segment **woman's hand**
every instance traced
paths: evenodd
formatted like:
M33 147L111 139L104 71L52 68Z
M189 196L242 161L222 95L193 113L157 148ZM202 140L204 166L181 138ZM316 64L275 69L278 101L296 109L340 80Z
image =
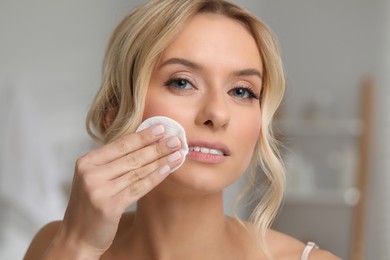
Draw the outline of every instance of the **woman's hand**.
M116 234L120 219L127 208L159 184L166 177L171 169L180 163L181 155L178 151L182 145L177 137L171 137L160 142L156 142L164 136L164 129L162 125L157 125L137 133L131 134L84 155L77 160L70 200L61 227L55 238L63 249L98 258L109 248Z

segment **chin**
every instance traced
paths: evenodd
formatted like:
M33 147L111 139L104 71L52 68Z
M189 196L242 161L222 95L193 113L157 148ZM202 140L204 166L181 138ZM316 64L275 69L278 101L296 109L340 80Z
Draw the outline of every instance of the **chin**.
M232 170L222 169L221 165L199 165L193 166L186 162L183 166L176 171L171 174L167 179L167 181L172 183L179 188L186 190L190 192L198 192L201 194L210 194L222 192L226 188L237 180L242 176L243 172L238 171L234 172Z

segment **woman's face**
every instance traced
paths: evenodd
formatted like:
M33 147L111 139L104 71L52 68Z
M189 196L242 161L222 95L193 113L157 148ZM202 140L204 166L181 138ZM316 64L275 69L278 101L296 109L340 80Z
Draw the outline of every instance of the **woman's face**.
M261 118L259 98L262 86L262 64L260 54L255 41L251 35L241 24L236 21L221 15L211 14L198 14L187 22L182 30L163 53L153 72L146 99L144 119L154 116L167 116L179 122L186 131L187 139L190 151L183 166L166 179L166 185L174 183L189 189L204 192L219 192L236 180L243 174L249 163L259 135L261 126Z

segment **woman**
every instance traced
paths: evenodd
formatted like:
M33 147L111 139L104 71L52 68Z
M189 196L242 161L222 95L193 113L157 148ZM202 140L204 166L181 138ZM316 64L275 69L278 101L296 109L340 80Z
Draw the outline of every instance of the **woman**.
M310 251L303 243L269 228L281 202L284 184L284 175L269 125L284 92L284 76L278 51L271 34L264 24L239 7L221 0L164 0L150 2L136 9L117 26L110 40L104 64L103 83L87 117L87 128L91 135L104 143L102 147L86 154L77 161L71 197L63 221L48 224L35 237L24 259L260 259L298 259ZM253 215L252 222L243 222L224 215L222 199L223 190L239 178L249 166L253 174L260 164L266 176L265 183L268 187ZM174 119L185 128L190 150L183 165L173 173L168 173L183 160L178 152L182 144L177 136L161 141L165 128L158 124L139 132L134 132L142 121L153 116L165 116ZM315 248L310 254L310 259L337 259L329 253ZM125 213L126 208L137 202L137 211Z

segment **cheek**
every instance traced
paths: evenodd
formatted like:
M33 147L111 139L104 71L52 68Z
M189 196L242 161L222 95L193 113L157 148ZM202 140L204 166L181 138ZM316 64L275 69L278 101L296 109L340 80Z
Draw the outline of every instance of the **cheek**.
M245 157L245 161L249 161L252 157L253 152L259 138L261 129L261 115L256 113L254 113L254 115L247 118L240 123L241 127L239 127L240 131L237 135L238 136L237 140L240 142L238 144L240 148L241 147L242 156Z
M249 130L248 136L250 136L252 140L256 141L253 143L256 143L260 136L261 126L261 120L260 115L254 122L254 127Z
M166 101L163 100L165 99L158 96L160 95L153 90L155 88L151 87L148 91L145 102L145 105L144 110L143 119L146 119L153 116L160 116L164 115L165 116L169 116L170 112L170 107L166 105Z
M153 102L147 97L146 100L144 110L143 116L143 120L147 119L148 118L153 116L157 116L158 115L157 110L158 112L158 105ZM151 104L155 104L156 105L151 105Z
M255 110L251 112L253 113L248 113L244 115L241 115L242 120L241 124L242 134L243 136L247 141L252 143L253 141L255 144L260 135L261 125L261 114L260 110Z
M179 99L174 97L173 95L169 95L165 92L155 90L155 87L151 87L148 92L146 97L143 116L143 120L144 120L150 117L157 116L165 116L173 119L177 121L181 124L185 123L185 118L190 118L191 110L187 109L181 109L184 105Z

